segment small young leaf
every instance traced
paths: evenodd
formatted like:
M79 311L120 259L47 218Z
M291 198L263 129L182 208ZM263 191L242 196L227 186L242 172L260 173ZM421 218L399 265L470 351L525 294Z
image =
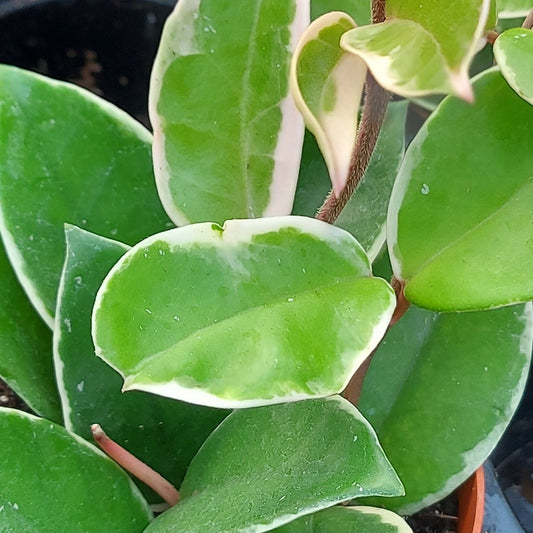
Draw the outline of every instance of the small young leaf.
M335 194L340 194L346 183L357 129L357 117L367 70L364 61L355 55L344 52L339 45L340 37L347 31L357 26L353 20L343 12L331 12L314 21L302 36L296 48L291 64L291 90L297 106L304 118L306 125L316 138L328 167Z
M115 533L141 533L152 518L150 510L138 490L118 466L91 445L69 433L62 427L19 411L0 408L0 433L2 437L2 452L0 456L0 477L2 481L0 500L0 531L5 532L71 532L100 533L104 530Z
M411 528L401 517L390 511L378 508L365 506L336 506L300 518L272 531L279 533L413 533Z
M530 365L533 333L533 306L529 303L495 310L464 313L435 314L412 306L405 315L388 333L375 354L366 377L359 405L362 412L373 425L388 456L405 486L405 496L377 502L402 514L410 514L443 498L468 478L490 453L503 433L513 414L523 393Z
M96 422L102 425L112 438L161 474L176 486L180 484L188 464L205 439L227 413L221 410L210 409L183 403L141 392L121 393L121 380L119 375L106 364L95 356L91 335L91 313L96 293L107 273L128 248L123 244L91 234L70 225L66 229L67 253L59 290L54 333L54 348L59 387L61 391L66 428L89 440L93 437L89 426ZM160 502L161 498L141 487L151 502ZM168 461L168 449L172 449L172 461Z
M489 308L533 299L530 268L533 263L533 218L531 207L533 200L533 107L515 94L498 71L493 69L480 75L474 83L476 99L474 104L467 104L453 97L445 99L423 127L408 149L393 190L388 215L387 239L395 276L406 281L405 294L412 303L429 309L446 311Z
M356 28L346 33L341 40L341 45L344 49L362 57L380 84L392 92L408 97L434 93L453 93L468 101L472 100L472 92L468 76L468 68L483 36L490 9L490 0L453 0L445 3L432 1L408 0L389 0L387 4L387 21L380 24Z
M63 226L66 221L100 234L132 244L153 233L172 226L161 207L153 180L150 150L151 136L140 124L110 104L79 88L8 66L0 66L0 215L0 229L7 253L19 279L33 304L48 325L52 328L57 292L65 250Z
M0 240L0 300L2 304L0 308L0 376L38 414L55 422L62 422L61 410L54 372L51 346L52 340L51 332L42 321L29 302L13 271Z
M197 224L155 235L136 246L121 259L109 274L98 293L93 314L93 335L98 355L125 376L125 389L139 389L190 402L219 407L238 407L260 405L328 395L340 392L383 335L395 306L394 292L384 280L372 277L367 257L357 241L347 232L316 220L299 217L276 217L263 219L227 221L224 228L212 223Z
M291 211L303 138L303 123L289 94L289 64L291 52L309 20L309 5L303 0L248 0L240 4L238 9L229 9L228 3L217 0L180 0L165 26L159 51L155 60L150 87L150 115L154 130L154 165L158 189L165 209L177 225L212 220L221 223L230 218L248 218L287 214Z
M506 80L516 93L531 104L533 104L533 31L529 29L518 28L514 28L506 31L498 37L494 45L494 56L501 71Z
M358 496L374 494L389 496L403 493L401 484L387 460L371 427L351 404L339 396L236 411L229 415L207 440L191 463L180 491L183 499L174 507L157 518L147 529L146 533L186 533L205 531L246 531L251 533L271 530L301 516Z

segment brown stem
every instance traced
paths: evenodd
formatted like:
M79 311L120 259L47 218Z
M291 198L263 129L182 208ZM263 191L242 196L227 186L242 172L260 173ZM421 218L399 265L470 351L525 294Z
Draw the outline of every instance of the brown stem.
M147 465L108 437L99 424L94 424L90 427L95 440L105 453L122 467L151 488L165 500L171 506L175 505L179 500L179 494L176 488L169 482Z
M522 25L522 28L527 29L533 29L533 7L529 12L527 16Z
M488 32L486 36L487 43L494 45L494 44L499 35L500 34L493 30L492 30Z
M367 358L352 377L347 386L342 393L342 396L356 406L358 404L360 397L364 380L373 357L378 348L376 348ZM391 283L396 295L396 306L392 317L388 327L390 329L405 313L409 307L409 302L405 299L404 290L405 283L399 281L393 276Z

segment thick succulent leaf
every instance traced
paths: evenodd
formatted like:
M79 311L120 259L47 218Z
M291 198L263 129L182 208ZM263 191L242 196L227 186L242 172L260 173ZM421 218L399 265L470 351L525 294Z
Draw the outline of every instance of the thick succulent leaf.
M67 253L59 290L54 333L54 352L65 420L66 428L87 439L92 439L90 425L96 422L102 425L112 438L177 486L181 483L188 464L205 439L227 413L221 410L210 409L174 401L142 392L121 393L121 378L115 371L95 356L91 335L91 313L96 293L107 273L128 248L123 244L100 237L71 226L66 228ZM151 502L158 502L162 499L142 486ZM172 461L169 461L168 450L172 450Z
M354 19L358 25L370 24L371 20L371 4L370 0L311 0L311 19L314 20L328 12L335 11L341 11L346 13Z
M516 93L531 104L533 104L533 33L532 29L514 28L506 31L498 37L493 48L496 61L502 73L506 80Z
M0 66L0 229L7 253L28 296L47 324L52 327L58 286L64 255L63 223L72 223L100 234L132 244L144 237L172 225L161 208L153 180L150 152L150 134L134 120L110 104L79 88L11 67Z
M488 308L533 299L530 268L533 263L533 216L531 210L533 199L533 107L516 95L496 69L479 76L474 84L476 99L475 104L467 104L453 97L447 97L426 123L408 149L393 190L388 217L387 236L395 277L406 281L405 294L410 301L422 307L443 311Z
M533 8L533 2L530 0L496 0L496 3L498 15L499 18L514 18L523 17L527 15L529 11Z
M54 372L51 347L52 339L50 331L35 312L18 282L5 253L3 246L0 241L0 300L3 304L0 308L0 376L36 413L55 422L62 422L61 410Z
M444 4L435 0L392 0L387 2L387 21L378 25L359 27L346 33L341 40L341 45L344 49L362 57L380 84L392 92L408 97L434 93L453 93L466 100L472 100L472 92L468 76L468 68L482 38L490 11L490 0L453 0Z
M0 496L0 530L4 532L69 532L100 533L103 527L106 531L129 533L141 532L151 519L151 514L144 499L125 473L114 463L91 445L69 433L62 427L19 411L0 408L0 433L2 437L2 452L0 456L0 477L2 481Z
M154 167L161 200L170 217L177 225L212 220L221 223L230 218L249 218L290 214L296 184L303 134L303 123L289 94L289 65L291 53L309 20L309 4L303 0L249 0L236 7L234 2L217 0L180 0L165 26L160 47L154 65L150 88L150 115L154 130Z
M531 303L493 310L464 313L437 314L414 307L388 332L375 355L365 380L359 407L376 430L383 446L405 487L406 496L376 502L402 514L412 513L444 497L462 483L488 456L503 433L517 406L524 389L530 364L533 332L533 313Z
M412 533L412 529L401 517L390 511L378 508L365 506L336 506L300 518L274 530L279 533Z
M259 532L272 530L298 517L333 505L356 496L375 494L391 496L402 493L402 486L383 453L373 430L353 406L340 397L326 398L236 411L229 415L207 440L192 462L180 491L183 498L180 503L159 517L147 528L146 532L187 533L210 531Z
M196 224L156 235L140 243L124 256L111 271L98 294L93 315L93 335L98 355L125 376L125 389L139 389L191 402L220 407L254 406L333 394L342 390L354 372L383 336L395 305L392 289L384 280L371 277L368 259L355 239L347 232L316 220L299 217L277 217L262 219L227 221L224 228L212 223Z
M314 21L303 34L292 57L290 80L292 94L308 128L315 136L327 164L334 192L339 195L346 183L357 129L357 117L362 95L367 69L364 61L357 56L346 52L340 48L339 43L341 36L356 25L352 18L341 12L331 12Z

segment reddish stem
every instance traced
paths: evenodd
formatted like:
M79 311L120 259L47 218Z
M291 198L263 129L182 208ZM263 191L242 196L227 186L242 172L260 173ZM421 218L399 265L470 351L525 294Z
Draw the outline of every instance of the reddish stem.
M171 506L175 505L179 500L179 493L175 487L154 470L134 456L118 444L108 437L99 424L94 424L90 427L95 440L105 453L122 467L151 488L165 500Z
M527 16L522 25L522 28L527 29L532 29L533 27L533 7L529 12Z

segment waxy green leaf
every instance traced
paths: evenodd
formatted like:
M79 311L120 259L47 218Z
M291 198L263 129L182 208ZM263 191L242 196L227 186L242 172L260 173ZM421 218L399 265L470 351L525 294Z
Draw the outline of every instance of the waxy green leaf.
M394 292L384 280L372 277L367 257L358 242L347 232L316 220L300 217L275 217L263 219L227 221L224 227L209 223L197 224L155 235L136 246L121 259L109 274L98 294L93 315L93 333L97 354L125 377L125 390L138 389L190 402L219 407L254 406L328 395L340 392L355 371L383 336L395 306Z
M0 229L7 253L19 279L33 304L48 325L52 327L58 286L64 255L63 224L69 222L102 235L132 244L153 233L172 226L161 207L153 181L150 152L151 136L143 127L117 108L82 89L8 66L0 66Z
M336 506L298 519L272 531L279 533L413 533L408 524L399 516L389 510L365 506Z
M289 94L289 61L297 40L309 21L309 4L303 0L248 0L236 9L229 9L229 3L218 0L180 0L165 26L159 51L155 60L150 89L150 115L154 130L154 163L157 185L163 205L174 222L179 225L210 220L221 223L230 218L249 218L287 214L291 211L303 138L303 123Z
M493 48L495 58L505 79L518 95L531 104L533 104L533 33L532 29L514 28L506 31L497 38Z
M71 226L66 228L67 253L59 290L54 333L54 348L58 380L61 392L66 428L89 440L93 438L89 426L95 422L100 424L112 438L161 474L173 484L177 486L181 483L187 466L205 439L227 413L222 410L215 410L183 403L142 392L121 393L121 378L114 370L95 356L91 335L91 314L96 293L107 273L128 248L123 244L100 237ZM160 502L161 498L149 491L146 496L153 502ZM168 460L168 449L172 450L172 462Z
M502 435L516 408L524 390L530 364L533 334L533 308L529 303L494 310L465 313L438 314L412 307L388 333L375 354L365 379L359 406L376 431L383 446L405 487L405 496L377 502L403 514L410 514L445 497L470 476L486 459Z
M339 397L326 398L236 411L229 415L207 440L191 464L180 491L183 499L174 507L157 518L147 529L147 533L190 533L207 531L256 532L269 531L301 516L358 496L373 494L388 496L402 493L402 486L383 453L372 428L349 402Z
M104 530L115 533L141 533L152 517L146 503L137 489L122 470L93 446L69 433L62 427L19 411L0 408L0 433L2 437L2 452L0 456L0 475L2 486L0 493L0 530L4 532L71 532L100 533Z
M499 18L512 18L525 17L528 13L533 7L533 2L530 0L496 0L496 5Z
M61 410L54 372L51 345L52 339L50 331L38 316L28 300L14 273L5 253L3 246L0 241L0 300L3 304L0 308L0 376L36 413L55 422L62 422Z
M489 308L533 299L530 268L533 263L533 218L531 207L533 200L533 107L516 95L496 69L479 76L474 84L476 99L474 104L467 104L453 97L446 98L422 128L408 150L394 187L389 208L387 238L395 275L398 279L406 281L405 294L412 303L429 309L446 311Z
M334 192L339 195L346 183L357 131L357 118L367 70L364 61L355 55L347 53L340 48L339 41L342 34L356 26L352 18L341 12L331 12L314 21L303 34L292 58L290 80L292 94L308 128L315 136L327 164Z
M371 4L370 0L311 0L310 4L311 10L311 19L314 20L327 13L333 11L341 11L352 17L358 25L370 24L371 20Z
M435 0L391 0L386 2L387 20L380 24L356 28L346 33L341 40L341 46L346 50L362 57L379 83L388 90L407 97L436 93L453 93L468 101L472 100L472 92L468 76L468 68L483 36L490 9L490 0L452 0L444 4Z

